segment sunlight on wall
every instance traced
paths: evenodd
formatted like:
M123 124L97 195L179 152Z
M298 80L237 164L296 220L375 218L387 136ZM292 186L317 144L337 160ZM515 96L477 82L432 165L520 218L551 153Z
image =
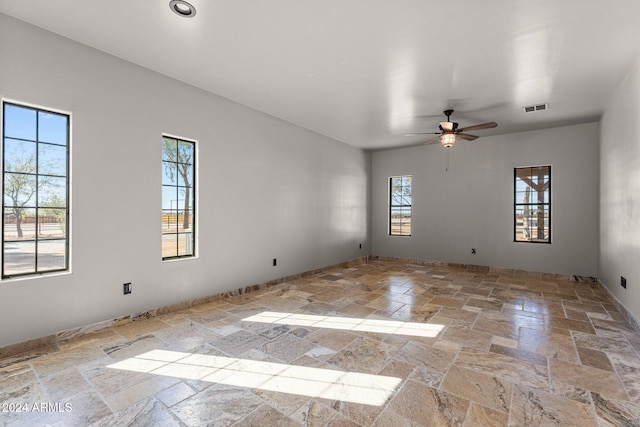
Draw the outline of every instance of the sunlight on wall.
M444 325L436 324L383 320L327 316L265 311L259 314L242 319L244 321L302 326L331 329L405 335L425 337L436 337L440 331L444 328Z
M401 378L283 364L202 354L160 350L154 350L107 366L109 368L161 375L271 391L378 406L383 405L401 382Z
M397 131L408 128L413 124L415 113L415 107L413 99L415 92L415 72L411 52L402 51L398 53L396 60L391 65L389 72L388 84L389 114L389 128L393 131Z
M517 105L526 105L532 102L546 102L550 97L553 86L553 75L550 71L549 66L549 52L554 52L550 47L550 35L549 31L545 29L522 34L515 39L513 56L515 60L516 79L515 84L514 99Z

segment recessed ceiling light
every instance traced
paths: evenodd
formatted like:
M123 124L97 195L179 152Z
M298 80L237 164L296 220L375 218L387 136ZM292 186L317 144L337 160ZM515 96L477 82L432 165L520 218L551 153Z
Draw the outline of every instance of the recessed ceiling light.
M172 11L178 15L182 17L194 17L196 14L196 10L194 6L187 2L183 0L171 0L169 5Z

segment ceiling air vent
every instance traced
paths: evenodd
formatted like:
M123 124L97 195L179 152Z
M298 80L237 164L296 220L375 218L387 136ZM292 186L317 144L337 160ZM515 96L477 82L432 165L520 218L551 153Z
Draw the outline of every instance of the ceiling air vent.
M549 108L549 104L547 103L543 103L545 104L540 104L522 107L525 113L530 113L547 110Z

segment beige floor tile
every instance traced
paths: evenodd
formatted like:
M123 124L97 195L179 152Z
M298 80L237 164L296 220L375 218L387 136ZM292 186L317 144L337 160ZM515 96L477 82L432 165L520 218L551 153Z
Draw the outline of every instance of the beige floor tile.
M627 401L607 398L597 393L593 392L591 393L599 422L602 427L635 426L640 425L640 407L635 403Z
M456 359L456 365L462 367L484 373L496 377L513 384L524 384L546 390L549 388L549 381L546 366L533 363L503 355L494 353L488 353L473 351L461 351Z
M618 377L614 372L607 371L586 366L565 362L561 360L554 359L549 361L550 365L550 373L552 382L558 380L582 388L599 393L610 398L628 400L628 395Z
M443 373L447 371L453 361L455 354L450 352L423 345L410 341L394 356L394 359L412 365Z
M170 410L179 420L188 426L198 427L208 425L230 425L238 421L255 410L261 405L263 401L249 390L243 388L227 386L212 386L193 396L173 406Z
M162 402L165 406L170 407L196 394L196 391L184 382L179 382L168 388L160 392L155 394L155 397Z
M415 423L397 414L392 410L387 407L378 417L372 425L375 427L414 427L417 425Z
M338 413L324 404L312 399L310 400L291 415L291 418L303 425L313 427L325 426L334 418L338 415Z
M133 426L151 426L174 427L181 427L182 425L178 419L161 403L157 400L153 398L147 398L126 407L110 416L106 417L91 425L91 427Z
M490 347L493 335L489 333L480 331L475 331L465 327L450 325L441 336L441 339L451 341L459 344L463 346L485 351L487 351Z
M476 403L472 402L471 404L463 427L485 427L489 426L494 427L503 427L508 425L508 414L484 407Z
M364 373L376 373L382 370L387 363L393 358L397 351L396 347L368 338L361 337L356 339L332 357L327 360L328 364L333 365L342 369L352 371Z
M519 349L543 355L553 359L560 359L577 364L578 359L575 347L572 339L570 335L563 335L526 328L520 328Z
M557 426L594 427L598 425L592 410L590 406L563 398L537 389L519 385L514 385L513 401L511 406L510 419L509 425L526 427Z
M89 390L91 386L79 371L74 368L69 368L41 378L41 381L45 388L50 398L54 401L62 401L78 393L79 392Z
M299 426L299 424L286 415L271 407L265 404L263 404L254 411L240 420L238 421L239 425L250 427L263 427L267 426L290 427Z
M399 415L421 425L440 425L444 426L453 425L461 425L465 418L469 404L467 400L414 381L408 381L389 404L389 408Z
M458 367L454 365L449 370L444 379L440 388L451 393L477 403L485 407L490 408L496 411L508 414L510 405L512 384L496 377L489 376L477 371Z

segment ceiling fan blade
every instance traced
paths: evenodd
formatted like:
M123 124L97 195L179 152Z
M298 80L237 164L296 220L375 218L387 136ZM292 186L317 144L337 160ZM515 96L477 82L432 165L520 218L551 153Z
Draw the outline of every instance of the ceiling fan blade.
M460 138L465 140L470 141L474 140L478 138L478 136L462 133L456 133L456 138Z
M438 136L424 142L424 146L425 145L433 144L437 142L439 143L440 141L441 135Z
M458 132L471 131L486 129L498 127L496 122L488 122L486 123L485 123L469 126L458 130Z
M408 136L425 135L439 135L442 133L438 132L420 132L418 133L410 133L404 134L404 136Z

